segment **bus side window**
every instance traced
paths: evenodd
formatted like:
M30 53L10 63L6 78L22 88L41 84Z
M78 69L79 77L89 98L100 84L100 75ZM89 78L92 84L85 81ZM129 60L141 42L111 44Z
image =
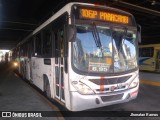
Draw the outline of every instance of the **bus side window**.
M30 38L28 42L28 58L31 58L33 51L33 41L32 40L34 39Z
M141 48L140 51L140 56L143 57L153 57L153 53L154 49L153 47L147 47L145 48Z
M139 48L139 57L143 57L143 49L141 48Z
M49 57L51 57L52 53L51 55L52 51L52 35L50 31L51 30L47 30L43 32L43 55Z
M35 54L33 55L37 56L41 56L41 34L39 34L35 36Z
M61 60L61 64L63 64L64 50L64 33L63 29L60 29L59 32L59 37L60 47L59 45L60 49L60 54Z
M60 30L59 33L60 46L61 57L64 57L64 34L63 30Z
M55 46L54 50L55 54L54 52L55 56L55 64L58 64L58 56L59 58L60 54L59 50L60 52L59 47L58 34L58 32L56 31L54 31L54 42Z

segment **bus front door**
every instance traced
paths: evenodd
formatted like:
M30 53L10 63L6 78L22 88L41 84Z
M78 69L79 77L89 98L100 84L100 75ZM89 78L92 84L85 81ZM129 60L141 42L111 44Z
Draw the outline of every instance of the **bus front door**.
M61 29L59 32L58 30L58 34L54 37L56 37L55 40L56 55L55 60L55 89L56 93L55 91L56 97L57 99L63 102L65 102L64 91L64 45L63 32ZM57 41L56 39L57 37Z
M156 71L160 71L160 50L156 50Z

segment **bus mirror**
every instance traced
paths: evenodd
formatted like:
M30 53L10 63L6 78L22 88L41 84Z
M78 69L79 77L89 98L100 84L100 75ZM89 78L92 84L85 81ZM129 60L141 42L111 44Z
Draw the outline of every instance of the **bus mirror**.
M137 34L139 43L141 43L141 27L138 23L137 28Z
M68 32L67 30L68 34L67 35L68 41L73 41L71 42L75 41L76 34L76 30L74 25L69 25L68 28Z

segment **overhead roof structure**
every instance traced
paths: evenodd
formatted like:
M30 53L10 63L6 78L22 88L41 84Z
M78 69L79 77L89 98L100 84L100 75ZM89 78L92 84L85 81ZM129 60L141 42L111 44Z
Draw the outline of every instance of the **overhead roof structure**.
M70 2L82 2L82 0L61 0L57 1L51 0L53 1L47 0L0 0L0 49L10 49L14 48L17 44L31 32L46 20L57 11L66 4ZM137 22L137 23L141 25L142 29L142 43L140 44L160 43L160 29L159 31L160 25L160 1L158 0L106 0L85 0L84 2L104 5L117 8L130 12L134 15Z

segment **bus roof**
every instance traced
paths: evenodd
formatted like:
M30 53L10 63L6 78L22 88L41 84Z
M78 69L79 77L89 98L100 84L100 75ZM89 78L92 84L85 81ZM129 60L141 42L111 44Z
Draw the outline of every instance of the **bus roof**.
M29 37L36 34L38 32L45 27L50 23L63 14L63 13L68 12L69 16L71 12L71 7L74 5L84 5L88 6L86 5L91 6L96 6L102 8L107 8L113 10L117 10L117 11L125 13L129 15L134 16L132 14L122 10L106 6L102 5L93 4L87 3L76 2L72 2L67 4L63 7L57 12L48 19L38 27L32 32L31 31L31 35L30 33L26 38L22 40L23 41L18 44L18 45L22 44L27 40L28 40Z

